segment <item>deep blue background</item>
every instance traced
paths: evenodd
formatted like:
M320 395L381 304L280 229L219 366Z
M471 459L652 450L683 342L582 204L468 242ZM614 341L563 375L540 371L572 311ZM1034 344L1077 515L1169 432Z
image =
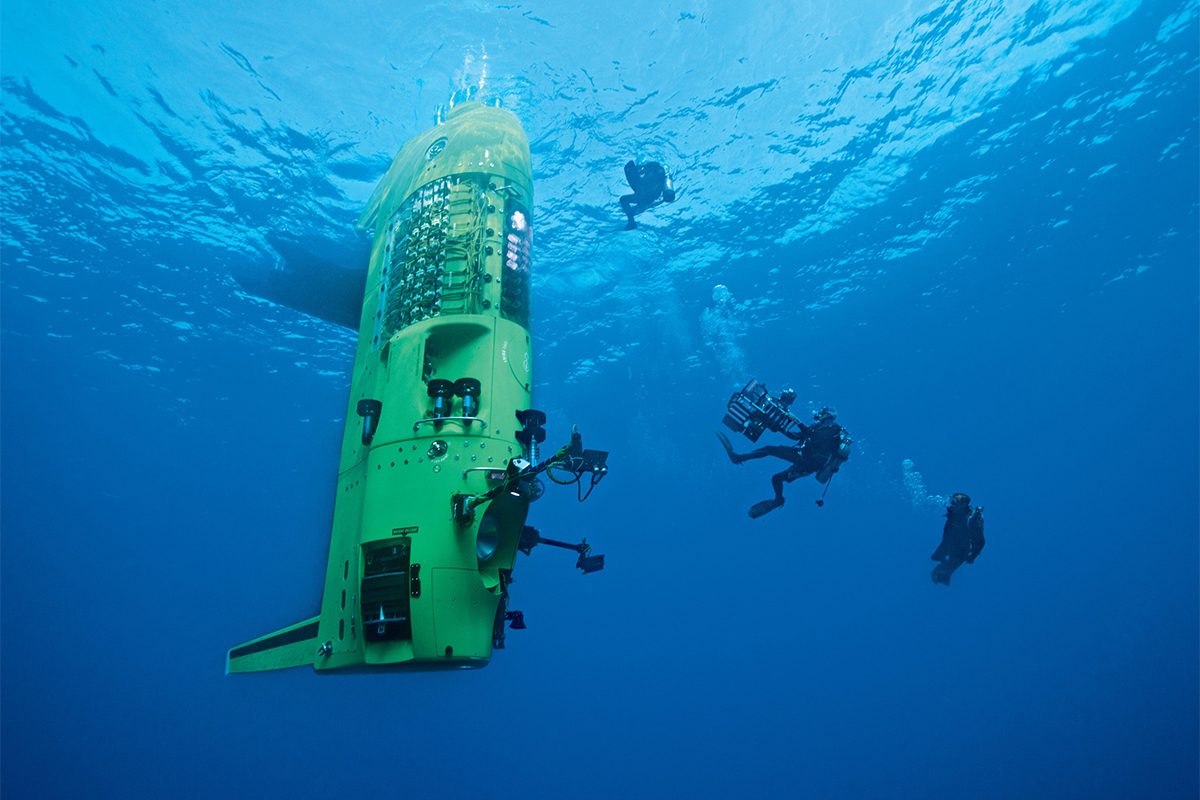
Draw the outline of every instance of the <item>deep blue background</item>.
M908 152L888 188L828 230L799 242L780 239L894 135L868 133L811 170L777 175L745 196L729 189L736 174L691 161L683 202L647 217L643 230L622 234L614 205L574 203L567 192L540 194L537 399L557 437L577 422L590 445L612 449L612 474L585 505L548 494L531 521L561 539L585 535L609 558L604 573L581 579L554 550L519 561L513 599L530 628L513 633L486 671L321 677L307 670L226 678L223 652L231 645L316 612L351 354L350 335L239 296L228 273L259 255L256 236L277 224L293 185L237 194L209 166L176 197L90 128L105 124L55 107L23 61L5 61L5 245L2 284L2 789L5 797L332 796L378 790L405 797L1197 797L1198 515L1197 4L1148 3L1077 45L1068 71L1053 59L1019 79L930 145ZM817 508L817 483L793 483L787 505L758 522L745 509L768 494L773 465L725 461L712 435L738 369L838 407L856 453ZM988 548L948 589L929 584L938 514L914 506L901 485L901 458L913 458L933 492L967 491L988 510ZM563 153L546 138L577 135L587 120L548 110L555 102L551 51L536 104L517 105L533 142L536 181L595 168L615 198L621 161ZM714 282L728 285L738 303L740 365L722 361L702 325ZM595 219L590 269L603 277L588 293L561 287L596 279L571 257L571 221ZM336 224L349 224L359 203L308 167L334 199L324 208ZM929 30L931 48L940 23L988 6L936 7L909 30ZM420 129L437 99L388 130L397 143ZM386 165L386 153L367 151L353 166L368 184ZM5 47L33 9L5 5ZM80 32L70 61L119 34ZM152 213L154 196L180 222L171 237ZM943 204L965 180L980 179L970 202ZM899 255L894 232L924 232Z

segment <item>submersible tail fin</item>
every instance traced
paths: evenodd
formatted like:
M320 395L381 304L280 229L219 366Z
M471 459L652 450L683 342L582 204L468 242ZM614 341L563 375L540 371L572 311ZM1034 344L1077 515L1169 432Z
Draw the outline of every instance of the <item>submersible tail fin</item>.
M282 669L300 666L311 666L314 662L319 646L317 642L319 634L319 616L315 616L234 647L227 652L226 673L241 673Z

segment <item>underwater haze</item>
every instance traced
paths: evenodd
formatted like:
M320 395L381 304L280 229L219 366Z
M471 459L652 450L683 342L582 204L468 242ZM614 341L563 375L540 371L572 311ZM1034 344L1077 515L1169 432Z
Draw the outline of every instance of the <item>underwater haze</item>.
M1200 2L1183 0L640 3L616 9L584 2L338 3L6 0L2 7L2 530L2 783L4 798L404 797L635 798L1197 798L1200 723L1198 417ZM580 576L569 554L541 548L518 559L511 602L527 619L485 670L318 676L312 669L225 676L227 648L317 612L356 334L243 289L291 257L361 270L355 221L400 145L465 96L498 102L519 116L531 143L535 184L533 279L534 404L548 413L549 445L579 425L589 446L610 450L610 475L586 503L550 490L529 515L545 536L588 541L608 558L604 572ZM799 392L798 410L834 404L855 445L824 499L811 478L787 485L787 505L753 521L746 509L769 495L773 461L731 465L714 435L730 394L751 378ZM945 497L960 490L988 509L987 549L945 588L929 580ZM630 158L667 164L680 195L622 231L623 164Z

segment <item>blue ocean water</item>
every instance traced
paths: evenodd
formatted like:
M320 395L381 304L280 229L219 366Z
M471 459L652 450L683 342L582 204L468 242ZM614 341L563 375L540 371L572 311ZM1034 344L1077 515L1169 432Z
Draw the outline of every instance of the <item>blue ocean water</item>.
M0 7L2 88L2 518L2 793L6 797L325 797L377 791L400 797L1184 798L1198 796L1198 484L1200 3L1171 2L652 3L617 11L579 2L422 4L9 2ZM484 671L319 677L310 670L225 677L226 648L316 612L323 573L354 334L246 294L232 276L275 267L282 236L317 254L345 252L358 213L401 142L429 126L452 94L474 86L520 116L531 141L536 186L534 271L535 405L548 411L552 441L579 423L590 445L612 450L611 474L587 503L549 493L530 515L547 536L585 537L607 556L606 571L581 578L565 554L538 551L518 563L512 601L529 622ZM819 509L815 482L791 483L786 506L754 522L745 509L768 495L772 464L730 465L713 436L729 393L750 377L797 388L803 407L835 403L856 447ZM988 549L945 589L927 577L942 525L936 497L963 490L988 509ZM626 159L658 159L673 168L681 196L625 234L617 203Z

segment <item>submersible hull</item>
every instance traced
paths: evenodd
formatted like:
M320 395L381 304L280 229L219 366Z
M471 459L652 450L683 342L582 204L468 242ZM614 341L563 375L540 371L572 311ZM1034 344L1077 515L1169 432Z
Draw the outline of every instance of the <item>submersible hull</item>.
M532 183L528 141L515 115L500 109L469 102L452 110L445 122L407 141L376 189L361 222L373 237L340 459L329 553L320 614L229 650L228 672L252 672L311 664L317 671L366 668L481 666L491 657L495 635L503 633L507 578L517 552L529 504L528 492L502 490L512 460L530 456L516 414L530 406L531 352L529 322ZM455 498L489 498L477 509L453 508Z

